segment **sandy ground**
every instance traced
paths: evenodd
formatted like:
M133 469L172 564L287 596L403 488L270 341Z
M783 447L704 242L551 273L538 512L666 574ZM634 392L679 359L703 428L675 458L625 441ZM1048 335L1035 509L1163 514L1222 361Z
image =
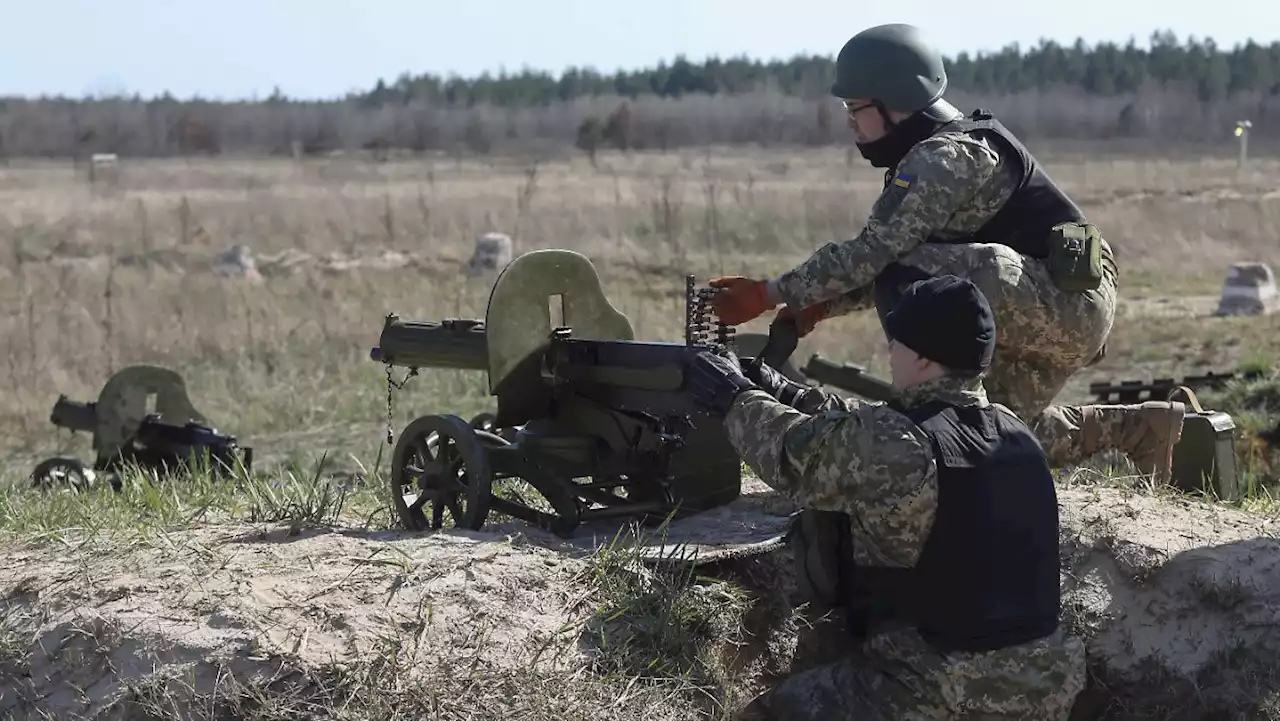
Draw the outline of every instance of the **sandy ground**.
M106 544L12 552L0 578L6 606L34 631L28 657L28 675L18 687L0 693L0 712L41 710L89 715L108 706L123 684L156 674L187 673L196 693L210 694L224 669L242 677L269 676L282 659L309 668L351 664L380 656L392 645L405 644L412 652L431 655L447 652L489 668L526 668L541 651L543 664L583 663L572 636L558 633L566 621L577 613L573 575L583 564L499 534L444 533L403 539L390 535L326 532L287 537L246 526L205 528L135 541L124 549Z
M145 536L129 534L7 549L8 564L0 568L0 630L22 640L16 652L25 661L0 660L0 713L30 714L37 710L86 718L113 708L127 682L148 682L178 673L195 693L212 694L227 671L241 678L268 679L283 661L304 668L354 667L399 647L399 652L433 658L417 666L420 674L477 664L488 673L545 673L590 667L591 650L578 642L582 624L597 608L587 555L612 541L620 528L585 527L569 542L513 521L478 532L448 530L428 535L315 529L290 536L287 530L245 525L219 525ZM757 482L735 506L706 514L697 521L654 541L651 550L660 555L667 545L736 537L745 543L777 541L785 531L787 506L770 513L758 496L765 487Z
M481 665L490 673L587 667L592 651L580 644L581 625L595 603L587 554L609 540L609 533L587 533L567 544L516 522L478 532L449 531L430 534L368 533L338 530L287 532L252 526L213 526L149 536L99 537L9 548L0 575L0 594L12 657L1 664L0 713L30 714L35 710L90 716L110 706L126 682L181 674L191 689L208 694L228 671L239 678L269 677L284 660L307 669L357 665L394 648L433 659L422 670ZM1111 488L1071 486L1061 491L1067 608L1076 626L1089 634L1093 664L1118 678L1131 678L1154 663L1169 673L1195 676L1231 650L1246 646L1280 651L1280 556L1275 521L1220 507L1159 499ZM787 507L753 484L738 508L739 542L770 542L784 532ZM726 514L710 514L673 531L667 543L700 536L724 521Z

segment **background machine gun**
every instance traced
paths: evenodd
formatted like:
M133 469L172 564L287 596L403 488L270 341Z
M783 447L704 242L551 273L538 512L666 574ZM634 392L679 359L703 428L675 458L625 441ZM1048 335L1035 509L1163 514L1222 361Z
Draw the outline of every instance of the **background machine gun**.
M639 517L650 521L700 512L733 501L741 492L741 462L720 421L697 408L685 390L686 368L696 352L730 346L734 329L711 320L709 300L715 290L695 287L693 275L686 278L685 342L636 341L629 321L606 300L596 270L586 257L570 250L537 250L517 257L503 270L492 288L484 320L405 321L389 314L371 358L386 365L389 387L392 367L484 369L488 374L490 394L497 397L497 414L474 424L450 414L420 416L406 427L394 447L389 491L392 504L404 526L413 530L441 527L446 509L455 526L479 530L493 510L568 537L582 523L601 518ZM564 326L554 326L548 301L560 297ZM515 494L516 480L532 485L540 498L524 499Z
M99 473L104 474L117 492L122 488L121 475L124 468L137 467L166 474L186 473L203 466L216 475L231 474L240 466L247 472L252 466L252 448L240 448L235 437L218 433L191 404L182 377L172 370L148 365L135 365L121 370L109 379L96 402L75 401L62 394L53 405L50 421L60 428L91 433L96 459L91 469L77 458L59 457L47 459L38 464L31 475L35 488L63 483L83 490L94 484Z
M1180 379L1172 378L1156 378L1149 381L1138 380L1122 381L1114 383L1104 381L1094 382L1089 385L1089 391L1099 403L1135 404L1151 400L1165 400L1177 387L1184 386L1193 390L1221 390L1231 382L1256 380L1263 377L1262 371L1254 371L1214 373L1212 371L1204 375L1189 375Z

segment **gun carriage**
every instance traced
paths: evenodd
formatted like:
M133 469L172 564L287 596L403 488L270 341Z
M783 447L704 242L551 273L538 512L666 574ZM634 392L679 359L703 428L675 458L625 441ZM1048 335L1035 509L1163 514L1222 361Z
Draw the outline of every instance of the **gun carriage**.
M605 297L595 268L586 257L568 250L537 250L514 259L494 282L484 320L406 321L390 313L370 358L386 365L388 380L388 444L394 439L390 428L392 368L447 368L484 370L498 409L468 422L453 414L424 415L409 423L395 443L389 485L390 501L405 528L416 530L441 528L446 510L454 526L475 530L483 526L491 512L500 512L568 538L581 523L604 518L633 517L649 522L696 513L733 501L740 494L742 464L719 419L701 412L686 393L686 368L696 352L732 346L734 329L712 320L709 301L715 290L696 287L693 276L686 277L685 342L637 341L631 323ZM502 488L514 479L531 485L542 499L535 504L515 497ZM564 323L552 318L557 300Z

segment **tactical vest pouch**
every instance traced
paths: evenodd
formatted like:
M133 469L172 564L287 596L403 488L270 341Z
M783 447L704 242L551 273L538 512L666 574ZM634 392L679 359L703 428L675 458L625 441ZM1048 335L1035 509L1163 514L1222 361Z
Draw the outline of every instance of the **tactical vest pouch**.
M1099 288L1102 278L1101 235L1093 224L1066 222L1056 225L1051 229L1048 240L1048 253L1046 264L1050 274L1056 285L1064 291L1078 293Z
M1184 416L1181 438L1172 451L1171 484L1184 491L1195 492L1203 490L1216 494L1219 499L1229 501L1238 499L1239 492L1234 431L1236 427L1232 418L1224 412L1204 410L1193 391L1185 386L1179 386L1170 393L1167 400L1173 401L1181 393L1192 408Z
M809 602L812 608L823 612L844 605L849 579L845 578L846 559L841 556L851 553L850 529L848 515L843 512L805 510L798 512L793 519L789 539L796 564L796 582L803 601Z

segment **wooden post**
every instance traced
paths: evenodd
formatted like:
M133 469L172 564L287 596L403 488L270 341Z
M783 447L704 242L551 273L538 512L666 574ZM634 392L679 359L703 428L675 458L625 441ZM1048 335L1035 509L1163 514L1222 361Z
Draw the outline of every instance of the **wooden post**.
M1234 133L1239 139L1238 171L1244 168L1247 159L1247 152L1249 128L1251 128L1251 121L1247 120L1237 121Z

